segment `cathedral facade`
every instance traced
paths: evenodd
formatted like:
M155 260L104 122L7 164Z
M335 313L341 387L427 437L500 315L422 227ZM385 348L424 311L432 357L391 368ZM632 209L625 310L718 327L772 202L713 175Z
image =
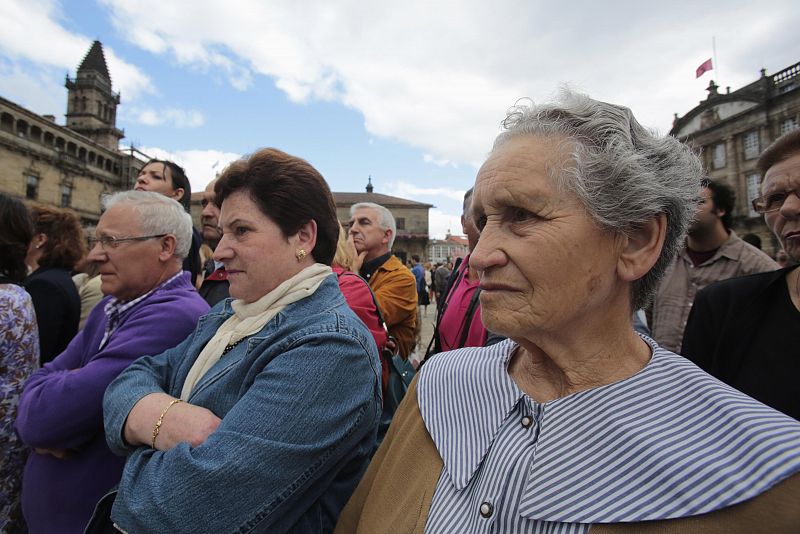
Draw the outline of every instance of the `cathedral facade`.
M763 217L752 210L751 201L758 196L762 178L756 168L757 157L772 142L781 135L800 127L800 62L771 75L762 69L759 79L732 92L728 87L723 94L712 79L707 89L708 97L682 117L676 115L671 134L693 146L699 153L709 177L732 187L736 192L736 205L733 215L733 228L740 237L749 233L759 236L764 251L773 256L779 247L778 241L765 225Z
M112 89L111 79L100 42L95 41L78 68L75 78L67 77L65 85L68 91L66 121L65 127L57 124L53 115L39 115L0 96L0 191L23 200L72 209L79 215L84 225L95 225L101 214L101 195L131 188L148 157L132 149L125 151L119 150L119 142L124 136L124 132L116 126L116 115L121 96Z

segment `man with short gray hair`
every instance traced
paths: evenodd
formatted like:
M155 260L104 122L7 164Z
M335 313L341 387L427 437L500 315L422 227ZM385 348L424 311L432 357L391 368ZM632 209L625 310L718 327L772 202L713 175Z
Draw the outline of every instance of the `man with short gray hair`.
M158 354L176 345L192 332L198 320L210 308L196 291L182 265L191 244L191 218L178 202L155 192L126 191L103 198L105 211L99 221L88 258L99 265L102 292L107 295L91 312L84 327L61 354L30 377L20 399L16 428L23 441L33 449L25 469L22 494L24 516L31 532L83 532L99 499L119 482L125 459L112 454L105 441L102 413L102 400L106 387L128 365L141 356Z
M374 293L390 335L394 337L398 344L399 354L404 358L408 358L414 348L416 323L417 299L416 281L414 275L390 252L396 233L396 226L394 218L390 211L383 206L373 203L357 203L350 208L349 235L358 253L355 269L368 281Z

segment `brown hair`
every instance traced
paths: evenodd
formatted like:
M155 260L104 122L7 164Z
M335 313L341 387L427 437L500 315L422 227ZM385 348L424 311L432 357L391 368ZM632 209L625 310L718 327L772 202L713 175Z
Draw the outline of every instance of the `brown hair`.
M797 129L785 134L777 139L762 152L757 162L757 168L763 179L770 167L792 156L800 153L800 129Z
M265 148L230 164L218 179L214 187L216 204L221 207L227 197L236 191L246 191L250 197L259 207L262 213L273 221L287 238L297 233L301 227L313 219L317 225L316 245L310 253L316 262L330 265L335 252L339 231L339 224L333 199L329 187L318 171L306 161L273 148Z
M18 282L25 278L27 271L25 260L28 247L33 235L33 225L28 210L22 202L5 194L0 193L0 273L14 282Z
M83 239L83 234L78 217L72 211L36 204L31 206L30 213L33 221L35 234L43 233L48 237L43 246L42 255L38 262L40 266L67 268L70 272L86 253L86 246Z
M183 206L186 211L190 213L191 209L191 185L184 168L172 161L152 158L141 169L152 163L159 163L163 165L164 179L171 179L171 187L174 192L179 188L183 189L183 195L178 201ZM170 172L168 177L166 171L168 168Z

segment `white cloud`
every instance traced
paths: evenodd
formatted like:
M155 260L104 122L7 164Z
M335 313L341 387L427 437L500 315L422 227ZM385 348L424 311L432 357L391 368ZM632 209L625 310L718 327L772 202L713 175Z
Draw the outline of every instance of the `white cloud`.
M0 95L39 114L50 114L56 116L59 124L64 124L61 114L66 106L66 90L54 91L50 88L57 82L56 77L47 69L36 68L28 70L21 68L18 64L0 59Z
M446 234L457 235L463 235L460 220L460 214L446 213L436 209L429 209L429 234L431 239L444 239Z
M48 78L48 84L41 90L56 94L63 91L63 76L65 70L74 75L79 59L84 57L93 42L88 37L71 32L62 26L63 13L59 3L54 0L5 0L0 3L0 19L4 27L0 35L0 53L14 63L15 76L21 80L15 83L24 84L24 78L36 75L23 68L20 62L27 61L37 64L41 68L49 68L54 71ZM145 93L153 94L157 93L149 77L138 68L118 57L110 47L103 46L115 90L120 92L127 101L135 100ZM3 85L13 85L13 81ZM62 102L58 108L63 109ZM57 72L58 76L51 75Z
M242 157L240 154L210 150L195 149L178 151L169 151L155 147L136 147L150 157L174 161L184 168L189 178L193 192L204 190L208 183L230 163Z
M752 80L763 62L777 69L797 61L792 39L800 14L788 0L754 4L736 0L713 4L583 3L578 11L572 3L499 1L488 3L477 0L443 4L411 0L402 3L317 0L299 4L294 0L232 0L223 4L214 0L102 0L112 13L117 29L132 42L154 53L168 53L183 64L223 71L235 87L249 88L253 75L267 75L294 101L336 100L361 112L369 133L420 148L432 164L467 163L478 165L486 156L507 107L524 95L543 101L564 81L597 97L630 106L645 125L668 131L673 112L685 113L702 98L707 79L695 82L693 69L710 55L710 36L715 33L726 85L737 87Z
M445 158L437 158L434 156L427 153L423 155L423 160L427 163L432 163L440 167L451 166L455 168L459 168L458 167L457 163L451 161Z
M402 181L392 182L386 184L386 194L403 198L426 198L431 199L434 197L442 197L451 201L454 200L460 204L463 200L466 190L462 190L442 187L434 188L430 188L420 187L409 182L400 180Z
M257 76L267 76L295 102L318 100L339 102L362 113L369 134L420 148L425 162L440 166L466 164L477 166L485 158L506 109L523 95L542 102L563 82L601 99L629 106L644 125L668 131L674 112L684 114L705 97L704 88L712 77L722 86L740 87L756 78L761 65L773 72L797 61L794 31L800 21L800 12L791 0L767 0L757 3L735 0L707 3L582 2L579 9L569 3L465 0L458 3L435 3L413 0L400 3L312 0L299 4L294 0L230 0L224 3L214 0L102 0L115 28L125 39L154 54L167 55L181 66L221 74L239 91L252 87ZM24 60L71 71L90 43L89 39L65 29L60 5L54 0L8 0L0 3L4 31L0 33L0 52L13 61ZM146 74L106 50L116 88L128 99L156 91ZM695 81L694 68L711 55L710 36L715 34L719 61L712 73Z
M194 128L202 126L206 121L202 113L196 110L186 110L175 108L166 108L158 110L151 108L134 108L126 112L125 117L133 121L150 126L158 126L168 124L173 125L178 128Z

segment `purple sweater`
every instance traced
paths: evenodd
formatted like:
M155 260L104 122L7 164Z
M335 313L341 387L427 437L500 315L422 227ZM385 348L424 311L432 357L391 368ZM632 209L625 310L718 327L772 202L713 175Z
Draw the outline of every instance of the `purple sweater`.
M104 298L90 314L85 327L59 356L32 375L25 385L20 401L16 423L17 430L23 441L32 448L68 450L67 459L58 459L51 455L31 453L25 467L22 493L23 511L30 533L82 533L98 500L120 481L125 458L112 455L106 443L103 427L102 399L107 386L119 373L140 356L158 354L176 345L192 332L198 319L210 309L190 283L188 272L158 289L121 315L120 323L103 349L98 351L107 323L104 307L110 297Z

